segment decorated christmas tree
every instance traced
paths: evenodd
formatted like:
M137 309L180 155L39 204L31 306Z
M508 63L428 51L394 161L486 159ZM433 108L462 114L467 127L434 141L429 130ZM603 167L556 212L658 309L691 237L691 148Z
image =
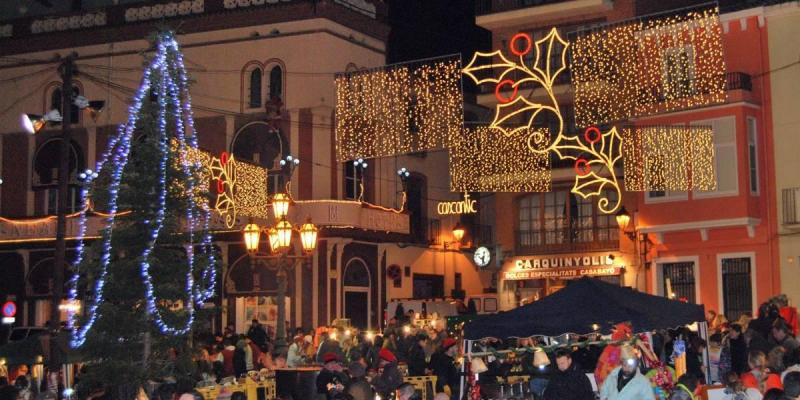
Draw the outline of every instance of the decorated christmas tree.
M179 379L193 373L191 339L201 306L214 292L216 266L208 230L209 218L208 203L200 183L202 166L190 160L189 152L197 146L188 88L188 79L178 45L172 33L158 33L154 39L155 54L146 66L141 84L132 101L127 120L110 139L108 147L96 166L96 171L87 171L80 175L86 182L82 194L87 206L80 218L83 237L89 209L103 211L104 225L100 238L85 247L80 243L69 290L71 300L83 299L83 314L70 316L71 346L80 348L87 361L86 371L80 375L78 390L85 393L95 388L106 388L112 398L130 399L147 380L168 377Z

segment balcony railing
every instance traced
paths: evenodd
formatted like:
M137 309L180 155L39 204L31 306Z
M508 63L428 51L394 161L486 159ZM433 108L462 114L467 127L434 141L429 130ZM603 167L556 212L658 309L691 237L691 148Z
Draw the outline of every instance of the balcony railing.
M473 244L476 246L485 245L494 243L493 238L493 234L492 225L487 225L479 224L475 225L476 233L475 231L474 239L476 243Z
M476 0L476 15L483 15L513 10L523 8L531 7L562 2L564 0Z
M565 228L554 230L516 230L516 252L522 254L579 252L590 251L611 250L619 248L618 227L590 228Z
M797 212L800 210L800 187L796 187L794 188L784 188L782 191L783 217L783 225L800 225L800 213Z

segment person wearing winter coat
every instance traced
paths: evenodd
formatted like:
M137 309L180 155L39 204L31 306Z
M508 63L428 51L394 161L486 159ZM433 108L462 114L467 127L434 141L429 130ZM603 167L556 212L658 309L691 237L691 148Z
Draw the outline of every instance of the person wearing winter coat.
M650 382L645 376L640 373L638 368L639 362L632 350L626 352L623 345L622 356L622 365L611 371L604 381L600 393L600 400L655 400L654 393Z
M555 356L558 369L551 377L544 392L543 400L594 400L594 393L592 389L591 384L586 374L578 370L573 362L571 353L569 349L558 349Z
M460 398L457 393L460 388L459 386L460 380L458 371L455 366L454 358L458 351L457 342L451 338L447 338L442 341L441 348L432 355L430 361L430 368L437 379L435 391L440 392L444 391L444 386L448 386L454 399Z
M389 350L384 348L379 353L380 362L379 364L381 373L373 378L371 383L376 392L384 399L389 398L399 386L403 384L403 377L397 366L398 361L395 355Z
M426 334L420 334L415 337L416 339L407 352L407 356L408 372L409 376L421 376L426 374L426 369L427 369L425 352L424 348L428 338Z

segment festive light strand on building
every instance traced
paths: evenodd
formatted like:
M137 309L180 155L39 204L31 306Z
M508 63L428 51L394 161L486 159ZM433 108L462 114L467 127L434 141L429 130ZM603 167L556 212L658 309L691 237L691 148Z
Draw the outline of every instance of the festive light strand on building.
M579 34L572 47L572 79L575 91L575 118L578 125L583 126L623 120L636 116L662 112L667 112L719 103L725 100L725 66L722 48L722 31L717 8L643 21L641 20Z
M188 299L185 306L189 314L183 326L173 327L166 323L159 309L150 271L149 256L158 239L165 216L166 200L168 188L167 171L170 154L184 161L188 161L187 148L196 148L197 144L188 92L188 81L178 45L172 34L166 33L159 38L156 55L144 73L141 84L130 107L127 123L121 125L117 135L110 140L108 149L98 163L96 171L108 171L110 178L108 184L108 215L102 236L99 274L94 285L95 299L88 308L87 318L80 327L76 327L77 319L73 312L69 314L68 323L74 335L69 343L76 348L85 343L87 333L99 316L97 310L103 299L103 289L110 265L111 240L118 204L119 189L124 168L129 159L132 137L144 99L154 87L152 74L157 73L158 113L158 145L161 155L158 168L159 172L158 205L153 219L147 222L150 234L147 245L141 257L140 272L145 285L145 295L148 313L162 332L168 334L186 334L194 321L194 305L213 295L215 262L209 230L209 207L195 201L197 183L192 174L201 166L196 162L181 162L184 174L183 193L188 203L186 213L186 226L189 232L189 245L187 249L187 259L186 290ZM194 254L195 232L199 226L201 231L200 245L205 249L206 263L200 278L208 284L205 288L194 283L194 273L197 268ZM85 235L86 225L86 211L89 207L89 185L82 190L85 206L79 221L81 237ZM74 266L76 272L84 258L85 246L80 239ZM78 279L74 278L70 282L69 294L71 302L76 300ZM175 138L169 138L168 123L170 119L174 125ZM171 152L170 140L177 140L179 152ZM168 94L172 100L171 104L167 103ZM174 72L177 76L177 83L173 77Z
M713 130L706 126L637 126L622 128L622 152L624 160L625 189L629 191L676 191L699 190L706 191L715 189Z
M338 75L335 81L337 96L336 119L336 155L339 162L363 158L389 156L448 147L447 139L460 131L463 124L463 98L461 90L461 73L460 60L451 59L417 66L403 65L389 67L378 71L358 72Z
M451 192L544 192L551 190L551 173L549 154L531 152L528 147L527 134L517 134L511 137L503 137L489 127L480 127L473 129L465 130L463 134L451 139L452 145L449 153Z

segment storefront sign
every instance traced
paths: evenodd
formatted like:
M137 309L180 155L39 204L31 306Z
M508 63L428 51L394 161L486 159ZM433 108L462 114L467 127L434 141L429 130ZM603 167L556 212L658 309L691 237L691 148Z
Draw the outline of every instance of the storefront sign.
M514 267L518 270L523 270L545 268L580 267L604 266L613 264L613 258L601 255L602 256L588 256L566 257L554 257L536 258L516 259Z
M527 280L534 279L557 278L563 279L578 278L585 276L606 276L619 275L621 267L617 266L610 266L606 267L570 268L554 268L533 270L515 271L508 271L504 273L504 280Z
M620 274L622 267L619 263L615 264L615 259L621 259L611 254L589 254L567 255L548 257L520 257L508 261L502 275L505 280L526 280L551 278L566 279L577 278L585 276L607 276Z
M439 215L449 215L472 214L477 213L476 205L478 201L470 199L470 194L466 193L464 195L464 199L460 201L448 202L439 202L437 205L437 211Z

